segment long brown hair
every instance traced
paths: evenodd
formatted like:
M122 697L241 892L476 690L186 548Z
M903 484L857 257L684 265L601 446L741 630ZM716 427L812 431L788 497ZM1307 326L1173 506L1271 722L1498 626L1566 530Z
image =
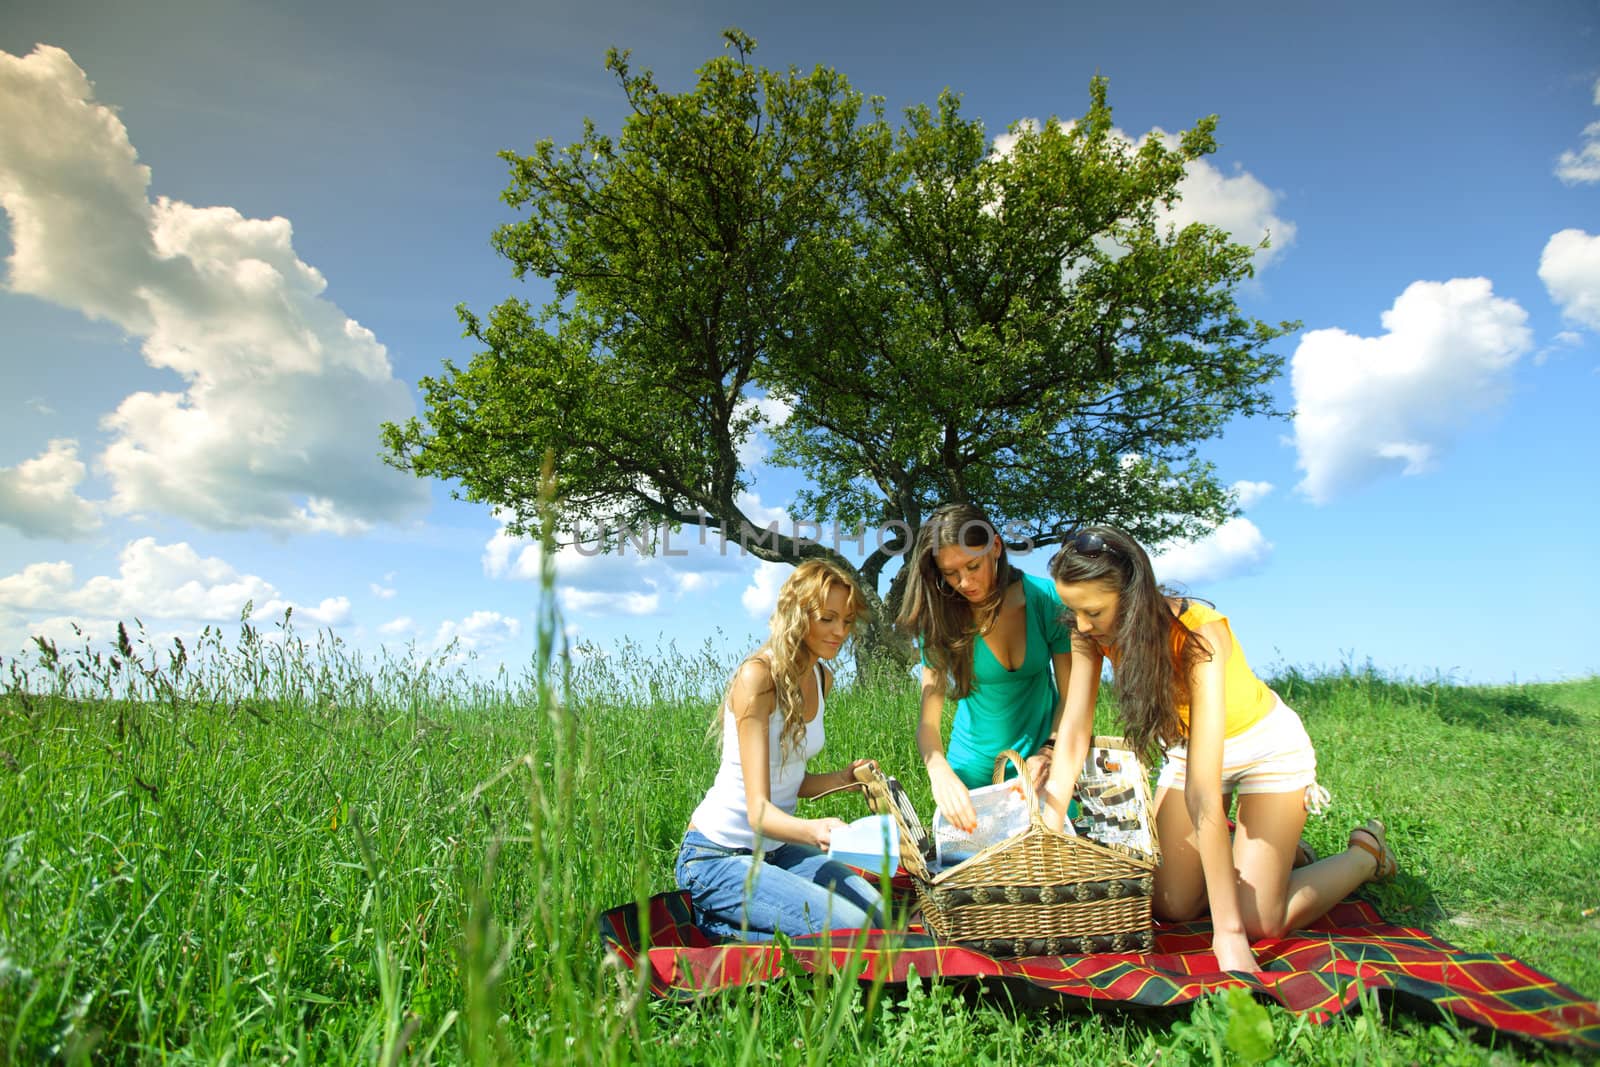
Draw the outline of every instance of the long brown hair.
M921 639L928 664L944 673L957 700L968 696L974 687L973 651L983 623L991 624L1000 611L1007 588L1022 576L1010 567L1003 540L1000 544L993 585L986 599L971 604L944 580L935 557L939 549L958 544L973 550L994 544L997 532L983 512L972 504L947 504L937 508L919 529L907 563L908 575L897 625L902 631Z
M723 707L727 706L732 689L744 664L762 658L767 662L775 692L775 710L782 715L783 725L780 737L780 761L803 749L806 726L801 683L804 672L800 665L804 652L804 642L813 618L822 611L834 586L844 587L847 599L845 614L861 622L868 611L864 595L855 580L839 564L824 558L811 558L798 564L782 585L770 621L768 639L745 659L735 671L724 697ZM723 718L720 707L713 723L714 733Z
M1048 567L1056 583L1095 583L1119 594L1115 631L1111 636L1120 658L1115 670L1116 690L1123 727L1133 747L1147 757L1185 737L1187 732L1177 711L1191 702L1190 675L1194 665L1211 657L1198 635L1173 615L1168 603L1169 591L1158 585L1147 553L1133 538L1113 526L1089 526L1069 536ZM1073 628L1074 642L1092 641Z

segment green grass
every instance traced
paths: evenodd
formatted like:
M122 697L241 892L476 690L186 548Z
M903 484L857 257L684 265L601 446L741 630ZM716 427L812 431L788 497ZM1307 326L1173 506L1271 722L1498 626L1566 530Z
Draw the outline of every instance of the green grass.
M1245 997L1213 997L1171 1014L1014 1007L1003 992L916 981L900 995L798 974L687 1006L653 1002L599 951L595 920L600 909L669 888L679 838L717 763L705 727L729 666L706 651L624 649L579 657L565 687L541 671L478 682L448 655L367 661L335 640L250 628L230 647L213 631L195 648L153 648L135 631L114 655L41 646L0 671L0 923L0 1062L705 1062L1235 1062L1509 1062L1566 1057L1548 1050L1473 1040L1447 1023L1384 1015L1375 1004L1321 1028ZM1352 667L1310 676L1290 672L1275 683L1311 730L1335 807L1308 832L1320 849L1341 848L1349 825L1381 814L1406 868L1396 883L1371 890L1384 914L1472 949L1512 953L1584 992L1600 992L1600 920L1580 913L1600 903L1594 872L1600 869L1600 680L1498 689L1407 681ZM932 807L915 752L913 687L891 682L842 689L830 706L825 767L870 754L902 777L922 811ZM836 796L815 809L854 817L860 800Z

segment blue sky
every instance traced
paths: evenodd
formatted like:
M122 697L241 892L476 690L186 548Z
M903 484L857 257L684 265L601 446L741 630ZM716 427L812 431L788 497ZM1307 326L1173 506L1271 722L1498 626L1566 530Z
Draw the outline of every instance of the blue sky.
M13 0L0 27L0 246L0 657L22 649L30 633L104 635L135 615L160 638L235 620L243 604L328 627L354 645L434 648L454 638L486 665L527 663L537 597L527 545L505 537L492 513L379 464L377 423L418 412L417 379L472 356L452 313L460 301L482 312L512 294L543 298L489 249L507 173L495 152L577 139L585 115L615 131L625 104L601 63L607 46L625 46L669 88L686 88L729 24L754 34L765 66L830 64L895 111L953 88L997 136L1013 121L1081 114L1093 74L1107 75L1118 127L1132 139L1218 113L1221 151L1192 170L1180 214L1274 241L1240 300L1249 315L1305 324L1277 346L1288 362L1277 395L1295 419L1239 421L1203 452L1240 491L1244 515L1196 545L1166 546L1161 570L1229 613L1255 664L1315 667L1368 659L1394 672L1492 683L1584 676L1600 671L1588 616L1597 598L1600 366L1600 11L1591 3L1278 5L550 3L95 3ZM743 644L761 632L780 571L699 549L675 560L561 557L566 623L581 640ZM796 489L793 473L757 467L758 506L777 515Z

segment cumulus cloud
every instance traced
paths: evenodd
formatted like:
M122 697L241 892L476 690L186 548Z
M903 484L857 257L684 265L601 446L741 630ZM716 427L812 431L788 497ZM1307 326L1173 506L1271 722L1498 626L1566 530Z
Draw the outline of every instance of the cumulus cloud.
M1461 278L1442 283L1419 281L1408 287L1381 317L1385 334L1364 338L1336 328L1311 331L1302 338L1291 361L1295 407L1294 438L1304 476L1297 488L1315 503L1325 503L1341 491L1398 469L1409 476L1427 471L1456 436L1502 399L1513 363L1532 345L1526 312L1514 301L1495 297L1487 278Z
M1158 223L1179 229L1196 222L1215 226L1229 233L1233 241L1256 247L1255 264L1258 269L1276 260L1295 239L1296 224L1278 215L1278 194L1240 166L1229 176L1206 157L1190 161L1176 189L1180 198L1171 208L1161 208L1157 214ZM1170 149L1179 146L1179 136L1157 127L1137 138L1115 128L1111 135L1134 147L1154 138ZM1006 155L1017 142L1017 135L1008 133L995 138L995 153ZM1025 119L1019 125L1034 129L1037 120ZM1263 240L1269 241L1269 248L1258 248ZM1070 129L1075 123L1063 122L1063 128Z
M1202 158L1189 163L1177 189L1180 199L1170 208L1163 208L1158 215L1159 220L1179 229L1196 222L1212 225L1228 232L1234 241L1255 247L1267 240L1269 246L1256 252L1255 263L1259 270L1279 258L1296 237L1296 227L1292 222L1277 215L1277 194L1249 172L1237 167L1233 175L1227 175L1208 159ZM1160 139L1169 147L1177 147L1178 138L1156 127L1148 136Z
M673 533L662 526L639 530L611 531L614 541L601 552L596 529L579 530L586 542L558 547L555 558L557 598L563 610L595 615L650 615L688 595L704 594L729 580L748 576L756 560L741 548L737 532L725 538L717 530L690 525ZM537 539L512 535L503 524L486 543L480 560L486 577L508 580L540 581L542 549ZM795 523L784 508L766 506L757 494L745 493L738 498L739 507L759 526L750 543L760 540L771 522L785 535L795 534ZM815 534L815 530L802 526L800 534Z
M433 643L436 648L443 648L453 642L464 651L483 651L504 645L517 637L521 631L521 623L519 619L493 611L481 610L472 613L462 620L444 620L436 631Z
M1273 546L1249 519L1237 517L1227 521L1203 537L1195 541L1164 546L1152 554L1152 563L1156 574L1163 583L1188 584L1211 582L1259 570L1270 556Z
M757 493L744 492L737 497L735 502L741 510L759 529L751 536L752 544L763 530L769 530L775 525L778 531L783 534L793 536L796 529L796 519L790 515L783 505L765 505ZM738 543L738 533L730 533L734 544ZM801 529L802 534L808 533L806 529Z
M566 545L556 550L557 597L563 611L602 615L652 615L661 607L663 590L683 588L683 581L693 585L696 572L684 569L684 556L643 555L631 537L601 554L596 544ZM485 575L492 578L538 582L541 576L542 545L535 539L511 535L503 526L486 543L481 561ZM696 530L668 536L666 547L676 554L695 541Z
M1565 319L1593 330L1600 330L1600 235L1592 235L1580 229L1570 228L1553 234L1542 251L1538 273L1552 300L1560 309Z
M793 410L787 402L769 395L757 397L745 397L736 404L735 418L743 418L754 412L759 418L758 423L738 445L736 453L741 465L748 469L764 461L769 453L769 441L767 435L787 422Z
M395 637L411 635L417 633L417 624L410 616L399 616L382 624L378 628L379 633L391 637Z
M1242 509L1247 509L1271 493L1275 488L1272 483L1264 481L1248 481L1242 480L1236 482L1230 487L1234 494L1238 505Z
M754 618L768 619L775 608L779 590L793 569L791 565L761 561L757 566L750 584L741 595L741 602L747 612Z
M66 561L34 563L0 580L0 616L14 624L29 619L84 620L84 628L103 630L108 619L113 629L116 620L177 620L194 625L237 621L249 602L257 619L274 619L292 607L294 618L321 626L341 626L351 619L351 604L347 596L328 597L313 605L290 600L265 578L240 572L219 557L202 557L187 542L163 545L148 537L128 543L121 551L116 575L95 575L80 583L73 565ZM28 623L30 633L39 624Z
M1586 126L1580 135L1582 142L1578 148L1564 151L1558 157L1555 174L1563 182L1570 185L1600 183L1600 120ZM1597 79L1593 91L1593 103L1600 108L1600 79Z
M558 590L559 601L564 610L602 615L652 615L659 609L661 602L659 583L652 579L646 579L644 583L650 591L629 590L607 591L568 587Z
M395 378L384 345L324 297L325 278L295 254L288 219L248 219L230 207L201 207L149 195L150 176L113 109L94 100L93 85L64 50L42 45L24 59L0 52L0 201L11 221L10 288L116 324L140 339L145 362L179 377L182 389L131 394L101 423L113 438L98 460L113 488L107 507L120 514L169 513L209 528L351 533L419 513L426 505L426 487L412 477L385 467L376 456L377 423L415 413L407 386Z
M100 527L101 521L95 505L79 496L75 490L85 477L86 467L77 457L77 440L56 439L50 441L44 452L11 468L0 468L0 523L15 528L25 537L73 540L88 536Z

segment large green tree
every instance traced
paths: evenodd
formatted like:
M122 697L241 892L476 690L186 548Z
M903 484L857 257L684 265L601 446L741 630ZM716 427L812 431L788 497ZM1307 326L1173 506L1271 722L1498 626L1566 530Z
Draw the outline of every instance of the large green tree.
M773 427L774 461L801 469L811 484L790 507L794 516L869 530L861 573L880 620L864 642L869 655L892 642L882 627L900 598L878 599L884 568L931 507L946 499L980 503L1017 538L1044 547L1081 521L1113 520L1149 541L1197 531L1231 513L1229 494L1194 450L1233 417L1269 410L1268 384L1282 362L1266 348L1283 330L1240 315L1233 291L1250 273L1252 251L1213 227L1162 225L1187 163L1215 149L1212 119L1203 119L1172 148L1155 138L1133 146L1114 132L1102 80L1092 83L1090 110L1076 122L1013 127L1006 152L995 151L981 123L963 118L954 94L909 112L898 129L833 70L769 72L750 62L753 40L729 30L727 53L703 65L693 90L669 94L615 50L606 59L632 109L615 140L586 122L583 139L562 149L542 140L528 156L504 153L512 174L504 199L526 216L498 230L494 243L516 271L550 279L556 298L541 308L510 298L485 318L459 308L467 333L483 347L468 365L422 381L426 418L383 427L388 458L399 467L459 482L458 495L504 508L517 529L534 524L542 456L553 454L558 515L565 529L699 523L773 562L839 555L830 542L763 528L740 504L750 479L740 450L762 426L760 392L788 403L789 419Z
M1013 538L1041 549L1085 521L1113 521L1149 543L1199 533L1232 513L1230 496L1195 450L1234 417L1271 412L1267 386L1282 364L1266 347L1294 324L1269 325L1240 315L1233 290L1252 273L1253 248L1231 241L1226 232L1199 223L1175 230L1163 223L1188 163L1215 150L1214 118L1205 118L1170 146L1153 137L1136 146L1115 131L1102 79L1093 80L1089 112L1073 122L1013 126L1003 152L991 145L981 123L961 117L958 98L946 93L935 109L914 108L894 135L880 123L865 131L877 147L865 157L882 165L863 186L846 239L834 241L831 261L806 277L820 288L801 303L826 310L819 334L775 349L767 375L773 389L793 403L794 415L779 431L776 461L803 469L812 486L795 501L798 510L872 525L898 521L914 529L932 505L953 500L976 502L1007 524ZM891 543L867 556L861 572L874 585L899 546Z

